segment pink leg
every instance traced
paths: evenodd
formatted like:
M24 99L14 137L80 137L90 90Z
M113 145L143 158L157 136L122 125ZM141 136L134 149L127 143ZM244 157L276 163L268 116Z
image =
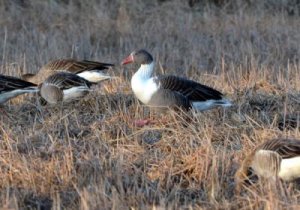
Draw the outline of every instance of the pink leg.
M134 120L133 124L138 127L145 127L143 126L151 124L154 122L150 119L141 119L139 120Z
M166 118L158 119L160 120L156 119L152 119L148 118L150 119L142 119L134 120L133 123L136 127L143 127L147 125L153 124L157 124L157 123L161 125L163 125L161 124L165 125L170 123L170 120Z

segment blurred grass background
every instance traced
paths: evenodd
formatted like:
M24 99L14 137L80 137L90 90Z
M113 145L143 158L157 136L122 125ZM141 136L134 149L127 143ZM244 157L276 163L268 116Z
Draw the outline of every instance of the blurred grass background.
M299 209L299 191L297 184L281 184L277 190L266 184L262 184L243 195L233 195L233 175L241 159L259 143L272 137L288 136L299 138L299 94L300 16L300 2L296 0L249 0L245 1L231 0L157 0L153 1L95 0L84 1L76 0L15 0L7 1L0 1L0 73L17 76L23 73L33 73L50 60L61 58L87 59L116 63L115 74L121 76L119 80L104 85L106 89L92 94L81 101L65 107L63 117L57 107L42 108L36 105L34 97L14 106L7 105L9 116L0 116L0 205L7 209L58 209L62 208L75 209L135 209L146 208L151 209L180 208L230 209ZM123 68L118 65L134 49L145 48L153 54L157 62L157 72L189 77L220 90L233 100L235 106L227 111L215 110L197 115L188 125L183 125L173 112L169 114L170 124L162 123L141 129L130 125L131 119L145 117L144 109L130 93L129 78L137 66Z

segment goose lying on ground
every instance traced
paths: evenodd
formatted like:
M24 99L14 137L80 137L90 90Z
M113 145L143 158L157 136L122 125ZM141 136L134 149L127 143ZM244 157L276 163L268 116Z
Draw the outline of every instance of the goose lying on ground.
M59 72L67 72L76 74L81 77L91 82L97 82L110 78L110 75L105 71L107 70L114 66L113 64L105 63L98 62L85 60L79 61L72 59L62 59L58 60L55 60L50 62L41 68L40 71L36 74L25 74L21 76L21 78L27 81L32 82L38 84L42 83L44 80L50 76Z
M90 92L91 90L90 88L93 83L75 74L66 72L60 72L50 76L41 84L40 85L40 94L43 99L50 104L55 104L65 102L69 102L80 98L84 96Z

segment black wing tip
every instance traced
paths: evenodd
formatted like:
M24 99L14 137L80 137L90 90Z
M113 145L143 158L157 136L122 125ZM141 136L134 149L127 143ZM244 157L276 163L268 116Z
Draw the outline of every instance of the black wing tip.
M107 66L107 67L111 66L115 66L115 64L109 63L100 62L96 61L87 60L83 60L83 62L93 63L98 65L101 66Z
M20 80L19 78L20 82L24 82L22 83L28 87L37 87L38 85L34 83L21 79Z
M1 76L0 79L2 78L2 79L11 83L16 83L14 84L22 85L25 89L25 87L29 87L31 86L36 87L37 85L37 84L27 81L26 80L22 78L23 75L21 77L21 78L17 77L4 75L0 75ZM32 74L27 74L30 75Z
M112 69L110 68L116 65L109 63L96 62L96 61L83 60L83 62L87 62L94 65L92 67L91 66L89 70L105 70Z

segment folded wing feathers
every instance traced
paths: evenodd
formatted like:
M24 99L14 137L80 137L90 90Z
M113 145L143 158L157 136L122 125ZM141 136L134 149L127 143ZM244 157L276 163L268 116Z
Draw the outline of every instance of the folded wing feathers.
M53 75L52 75L46 79L46 83L55 85L62 89L68 89L73 87L84 86L88 88L90 88L90 87L93 83L90 82L72 73L61 72Z
M97 69L101 70L108 69L110 67L114 66L114 64L106 63L99 62L86 60L83 60L82 63L83 63L87 66L88 66L89 69Z
M30 82L28 82L18 78L9 76L4 76L0 75L0 93L3 92L19 89L29 88L30 87L34 88L38 86L37 85Z
M50 62L43 67L41 71L45 70L56 71L66 71L74 73L79 73L84 71L93 70L103 70L107 69L112 66L114 66L113 64L97 62L93 61L85 60L81 61L77 61L72 59L61 59L59 60L55 60Z
M161 76L157 78L162 88L172 90L178 92L183 95L187 97L190 101L203 101L212 99L217 100L221 100L223 96L222 93L214 89L209 87L187 79L175 76Z
M259 146L258 149L269 150L277 152L282 158L294 158L292 157L300 156L300 142L299 140L287 139L275 139L268 141Z
M40 71L38 72L49 71L61 70L65 70L67 71L75 60L71 59L59 59L61 60L57 60L51 61L42 67Z

